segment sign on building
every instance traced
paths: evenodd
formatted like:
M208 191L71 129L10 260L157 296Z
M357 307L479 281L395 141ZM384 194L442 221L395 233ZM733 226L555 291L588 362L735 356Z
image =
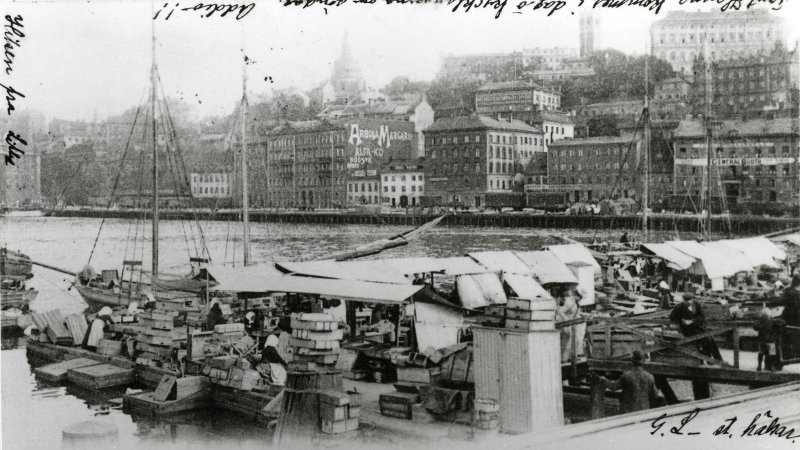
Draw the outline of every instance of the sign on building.
M382 165L391 161L409 161L413 159L416 153L413 147L414 129L414 124L410 122L371 120L360 119L356 122L347 124L347 139L346 143L347 169L350 175L354 177L376 176Z
M764 158L717 158L711 159L711 166L768 166L782 164L791 164L795 162L795 158L791 157L768 157ZM707 158L694 158L680 159L676 158L673 162L677 165L696 166L707 166Z

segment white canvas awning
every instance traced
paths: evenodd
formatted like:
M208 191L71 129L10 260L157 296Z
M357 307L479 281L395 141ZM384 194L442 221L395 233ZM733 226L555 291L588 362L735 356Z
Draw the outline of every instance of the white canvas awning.
M485 273L489 272L489 270L468 257L447 257L443 258L421 257L389 259L381 260L393 268L398 272L408 276L419 273L440 273L453 276L459 275Z
M533 300L536 299L549 299L553 297L530 275L508 274L504 274L503 279L515 293L518 298Z
M714 241L712 242L703 242L702 245L707 248L712 249L720 255L732 269L737 272L746 272L753 271L755 268L750 262L748 258L740 251L720 241Z
M471 253L467 255L483 266L492 271L519 274L532 274L532 269L525 264L511 251L486 251Z
M280 271L276 269L272 263L247 266L233 267L214 265L209 265L200 269L200 273L194 279L201 281L205 279L205 272L207 272L211 280L221 284L229 281L233 278L242 274L248 274L252 276L270 276L281 275Z
M318 295L331 298L371 303L379 303L398 304L409 300L425 286L418 285L378 283L354 280L341 280L288 275L280 275L256 277L243 273L211 289L214 291L264 293L279 292Z
M765 266L775 268L781 267L776 260L786 260L786 253L771 241L764 237L753 237L750 238L726 240L720 241L727 245L743 253L751 265L755 267Z
M508 302L501 282L497 275L493 273L484 273L486 274L462 275L456 277L456 287L461 303L464 308L471 309L496 304L504 304Z
M651 252L656 256L664 260L667 266L672 269L680 271L688 270L696 261L696 259L665 243L659 244L652 244L648 243L641 246Z
M725 278L733 276L742 269L739 264L727 260L727 252L720 251L712 247L703 245L696 241L668 241L667 244L680 251L692 257L696 260L689 269L691 273L708 276L710 279Z
M543 249L551 252L564 263L569 266L592 266L596 274L601 273L601 268L599 264L588 249L584 246L580 244L565 244L563 245L556 245L548 246Z
M429 347L436 349L445 348L458 343L458 339L463 323L464 316L462 311L454 308L436 304L416 303L414 307L415 311L414 318L414 328L417 340L418 349L425 349Z
M543 285L554 283L562 283L577 284L578 280L566 265L552 253L548 251L530 251L528 252L515 252L516 256L528 266L539 281Z
M285 262L275 263L277 267L287 272L309 276L346 280L356 280L381 283L410 284L413 282L388 264L381 260L347 261L338 262L333 260L323 260L319 261L295 262Z
M796 246L800 247L800 234L789 234L791 235L782 236L775 240L784 241L790 243Z

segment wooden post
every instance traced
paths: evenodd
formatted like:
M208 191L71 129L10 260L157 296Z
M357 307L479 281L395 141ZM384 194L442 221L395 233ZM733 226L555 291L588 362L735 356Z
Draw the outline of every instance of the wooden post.
M611 346L612 341L611 336L611 323L608 319L605 322L605 341L606 349L605 347L606 357L612 357L612 350Z
M590 390L591 412L591 419L598 419L604 417L605 409L605 397L606 383L604 378L597 376L592 379Z
M578 385L577 359L577 350L576 329L576 325L572 324L570 327L571 339L571 376L569 381L571 385Z
M740 351L739 333L738 328L734 327L731 332L732 336L732 340L734 361L733 363L734 367L738 369L740 366L740 355L739 351Z

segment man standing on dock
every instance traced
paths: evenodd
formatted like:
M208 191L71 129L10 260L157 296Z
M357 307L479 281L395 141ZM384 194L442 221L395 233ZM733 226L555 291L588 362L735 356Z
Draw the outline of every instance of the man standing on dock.
M695 299L686 294L686 301L677 305L670 314L670 321L678 324L682 335L685 337L689 337L704 333L706 332L705 319L700 303ZM696 341L697 346L700 353L721 361L722 359L717 343L710 337L705 337Z
M632 369L625 371L619 379L615 381L610 381L601 376L600 379L604 382L607 389L614 390L622 389L619 412L622 414L649 409L653 405L659 404L661 397L655 385L655 381L654 376L643 369L644 356L641 351L637 350L632 353L631 361L633 365Z

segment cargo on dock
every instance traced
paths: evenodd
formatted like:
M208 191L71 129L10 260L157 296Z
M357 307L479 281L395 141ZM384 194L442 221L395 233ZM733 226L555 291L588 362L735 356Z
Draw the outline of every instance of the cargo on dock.
M69 381L82 387L93 389L102 389L111 387L128 385L133 383L135 378L133 369L122 368L111 364L98 364L84 367L73 368L67 370L67 377Z
M62 362L51 364L34 369L34 372L37 377L45 381L52 383L59 383L67 380L67 371L70 369L76 369L101 364L100 362L92 359L84 358L74 358Z

